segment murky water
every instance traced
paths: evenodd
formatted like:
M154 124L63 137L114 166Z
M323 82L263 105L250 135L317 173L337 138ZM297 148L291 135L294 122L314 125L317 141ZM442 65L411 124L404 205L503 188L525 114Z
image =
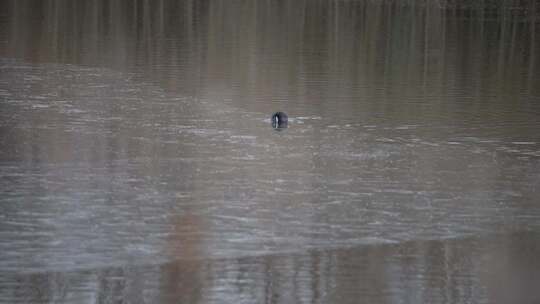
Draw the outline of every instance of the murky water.
M0 1L0 302L163 303L534 303L540 302L540 189L540 3L509 1L432 1L427 5L420 1L78 1ZM272 129L269 116L280 109L289 115L289 128L278 132Z

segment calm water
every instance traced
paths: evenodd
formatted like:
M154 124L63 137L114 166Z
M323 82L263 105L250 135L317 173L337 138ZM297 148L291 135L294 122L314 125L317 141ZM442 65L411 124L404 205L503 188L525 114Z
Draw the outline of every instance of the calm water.
M156 1L0 1L0 303L540 303L540 147L540 2L532 1L418 1L248 0ZM278 133L270 127L270 115L279 109L289 114L289 128Z

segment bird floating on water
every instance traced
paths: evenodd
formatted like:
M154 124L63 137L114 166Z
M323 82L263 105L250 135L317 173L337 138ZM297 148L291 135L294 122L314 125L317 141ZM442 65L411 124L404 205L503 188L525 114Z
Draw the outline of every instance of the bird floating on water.
M280 129L287 128L288 122L288 116L284 112L278 111L273 114L271 120L273 129Z

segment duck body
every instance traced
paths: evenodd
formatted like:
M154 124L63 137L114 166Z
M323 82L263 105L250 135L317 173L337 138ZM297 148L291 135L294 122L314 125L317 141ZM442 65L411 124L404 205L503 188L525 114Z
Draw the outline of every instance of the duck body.
M286 128L288 124L288 117L286 113L280 111L273 113L271 120L273 129L279 129Z

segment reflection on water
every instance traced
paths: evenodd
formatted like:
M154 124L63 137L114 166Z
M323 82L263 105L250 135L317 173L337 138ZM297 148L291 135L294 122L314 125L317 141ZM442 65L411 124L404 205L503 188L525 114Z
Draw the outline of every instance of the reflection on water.
M540 119L539 4L518 2L404 1L67 1L0 1L0 272L0 302L203 302L245 302L404 303L538 302L539 265L534 257L539 245ZM289 114L289 128L278 133L271 129L270 115L279 109Z
M540 251L538 234L514 234L483 239L465 239L446 241L408 242L396 245L369 246L352 249L319 250L304 252L300 254L271 255L211 260L189 259L156 265L102 268L77 271L55 272L42 272L24 275L10 274L0 280L6 286L17 286L2 294L4 302L45 302L110 303L121 301L136 303L339 303L467 303L486 298L488 292L491 296L489 303L537 303L540 298L536 288L540 280L538 255Z

